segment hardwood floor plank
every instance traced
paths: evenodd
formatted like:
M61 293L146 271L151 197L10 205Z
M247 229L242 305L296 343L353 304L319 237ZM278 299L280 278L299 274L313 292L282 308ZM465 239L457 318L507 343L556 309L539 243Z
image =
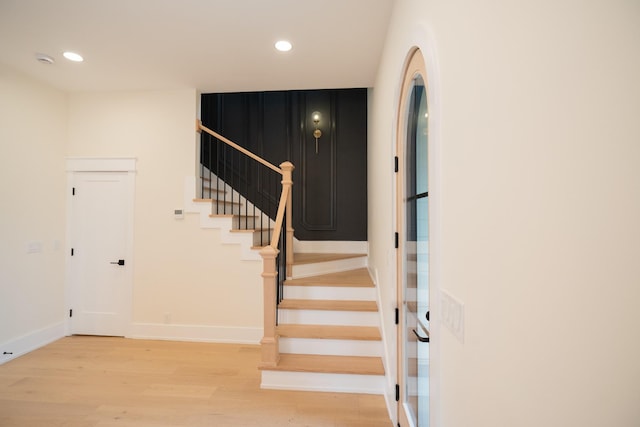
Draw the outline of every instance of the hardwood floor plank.
M107 337L74 336L64 338L0 366L0 426L23 427L103 427L107 426L134 427L276 426L368 426L391 426L383 396L371 395L260 390L260 373L257 369L260 359L260 346L202 343L136 340Z

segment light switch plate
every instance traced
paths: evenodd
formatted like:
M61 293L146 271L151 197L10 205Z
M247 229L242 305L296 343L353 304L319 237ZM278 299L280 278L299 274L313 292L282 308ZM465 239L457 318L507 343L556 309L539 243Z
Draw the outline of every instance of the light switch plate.
M41 241L32 241L27 244L27 254L39 253L43 251L43 246Z
M450 294L443 290L441 290L441 320L443 325L462 343L464 343L464 304Z

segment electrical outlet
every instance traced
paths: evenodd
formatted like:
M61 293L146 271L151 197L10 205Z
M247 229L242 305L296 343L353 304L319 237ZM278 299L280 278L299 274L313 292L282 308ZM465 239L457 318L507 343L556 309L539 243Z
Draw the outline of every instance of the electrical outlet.
M464 343L464 304L445 291L441 289L441 320L443 325L462 343Z

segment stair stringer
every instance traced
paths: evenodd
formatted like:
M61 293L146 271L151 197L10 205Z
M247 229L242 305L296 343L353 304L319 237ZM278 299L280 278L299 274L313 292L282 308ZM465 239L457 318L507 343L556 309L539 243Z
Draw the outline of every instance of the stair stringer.
M390 418L394 420L394 412L396 408L395 393L395 386L398 382L397 373L397 359L396 355L390 353L390 349L396 348L390 345L390 341L395 337L390 337L386 334L385 323L385 312L383 309L380 281L378 270L367 267L369 274L374 284L376 292L376 301L379 308L378 313L379 327L382 343L382 361L385 373L381 393L384 397Z
M212 203L199 202L193 201L198 198L196 193L197 183L197 178L194 176L186 176L184 186L184 212L191 214L198 214L201 228L219 229L221 242L224 244L233 244L240 245L241 251L241 259L244 260L262 261L259 250L253 249L253 236L248 233L234 233L231 231L233 226L233 218L230 216L211 216L212 210Z

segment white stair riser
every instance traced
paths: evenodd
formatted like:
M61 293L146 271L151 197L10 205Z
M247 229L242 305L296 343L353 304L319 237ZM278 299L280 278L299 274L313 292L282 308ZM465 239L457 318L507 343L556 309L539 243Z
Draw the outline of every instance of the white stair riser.
M367 260L366 255L362 257L358 257L338 260L317 263L294 265L292 274L294 278L308 277L318 275L345 271L367 267Z
M226 196L227 201L229 199L229 195L222 192L220 192L224 190L217 191L214 187L213 189L204 188L204 190L202 196L203 199L224 200Z
M266 389L312 391L374 394L383 394L385 390L385 377L381 375L326 374L322 373L291 372L275 371L262 371L262 379L261 388Z
M322 339L304 338L285 338L281 337L279 340L280 353L304 354L325 355L354 356L360 356L383 357L383 352L381 341L351 340Z
M253 242L254 246L267 246L270 242L271 237L272 239L272 234L271 230L263 230L261 231L257 231L253 233Z
M330 300L347 300L370 301L376 301L376 288L370 287L365 288L361 287L341 287L319 286L290 286L288 285L284 287L284 295L285 299L307 299Z
M379 314L375 312L332 311L318 310L304 310L278 309L278 315L279 323L294 324L333 325L358 326L379 326Z
M212 208L211 212L215 215L238 215L241 213L241 209L244 213L244 207L240 205L236 204L226 203L226 204L221 202L216 204L215 200L212 204Z
M233 217L233 229L242 229L244 230L249 229L255 229L257 224L258 229L260 227L260 223L259 219L252 216L246 216L242 217ZM266 226L269 224L264 224L262 225Z

